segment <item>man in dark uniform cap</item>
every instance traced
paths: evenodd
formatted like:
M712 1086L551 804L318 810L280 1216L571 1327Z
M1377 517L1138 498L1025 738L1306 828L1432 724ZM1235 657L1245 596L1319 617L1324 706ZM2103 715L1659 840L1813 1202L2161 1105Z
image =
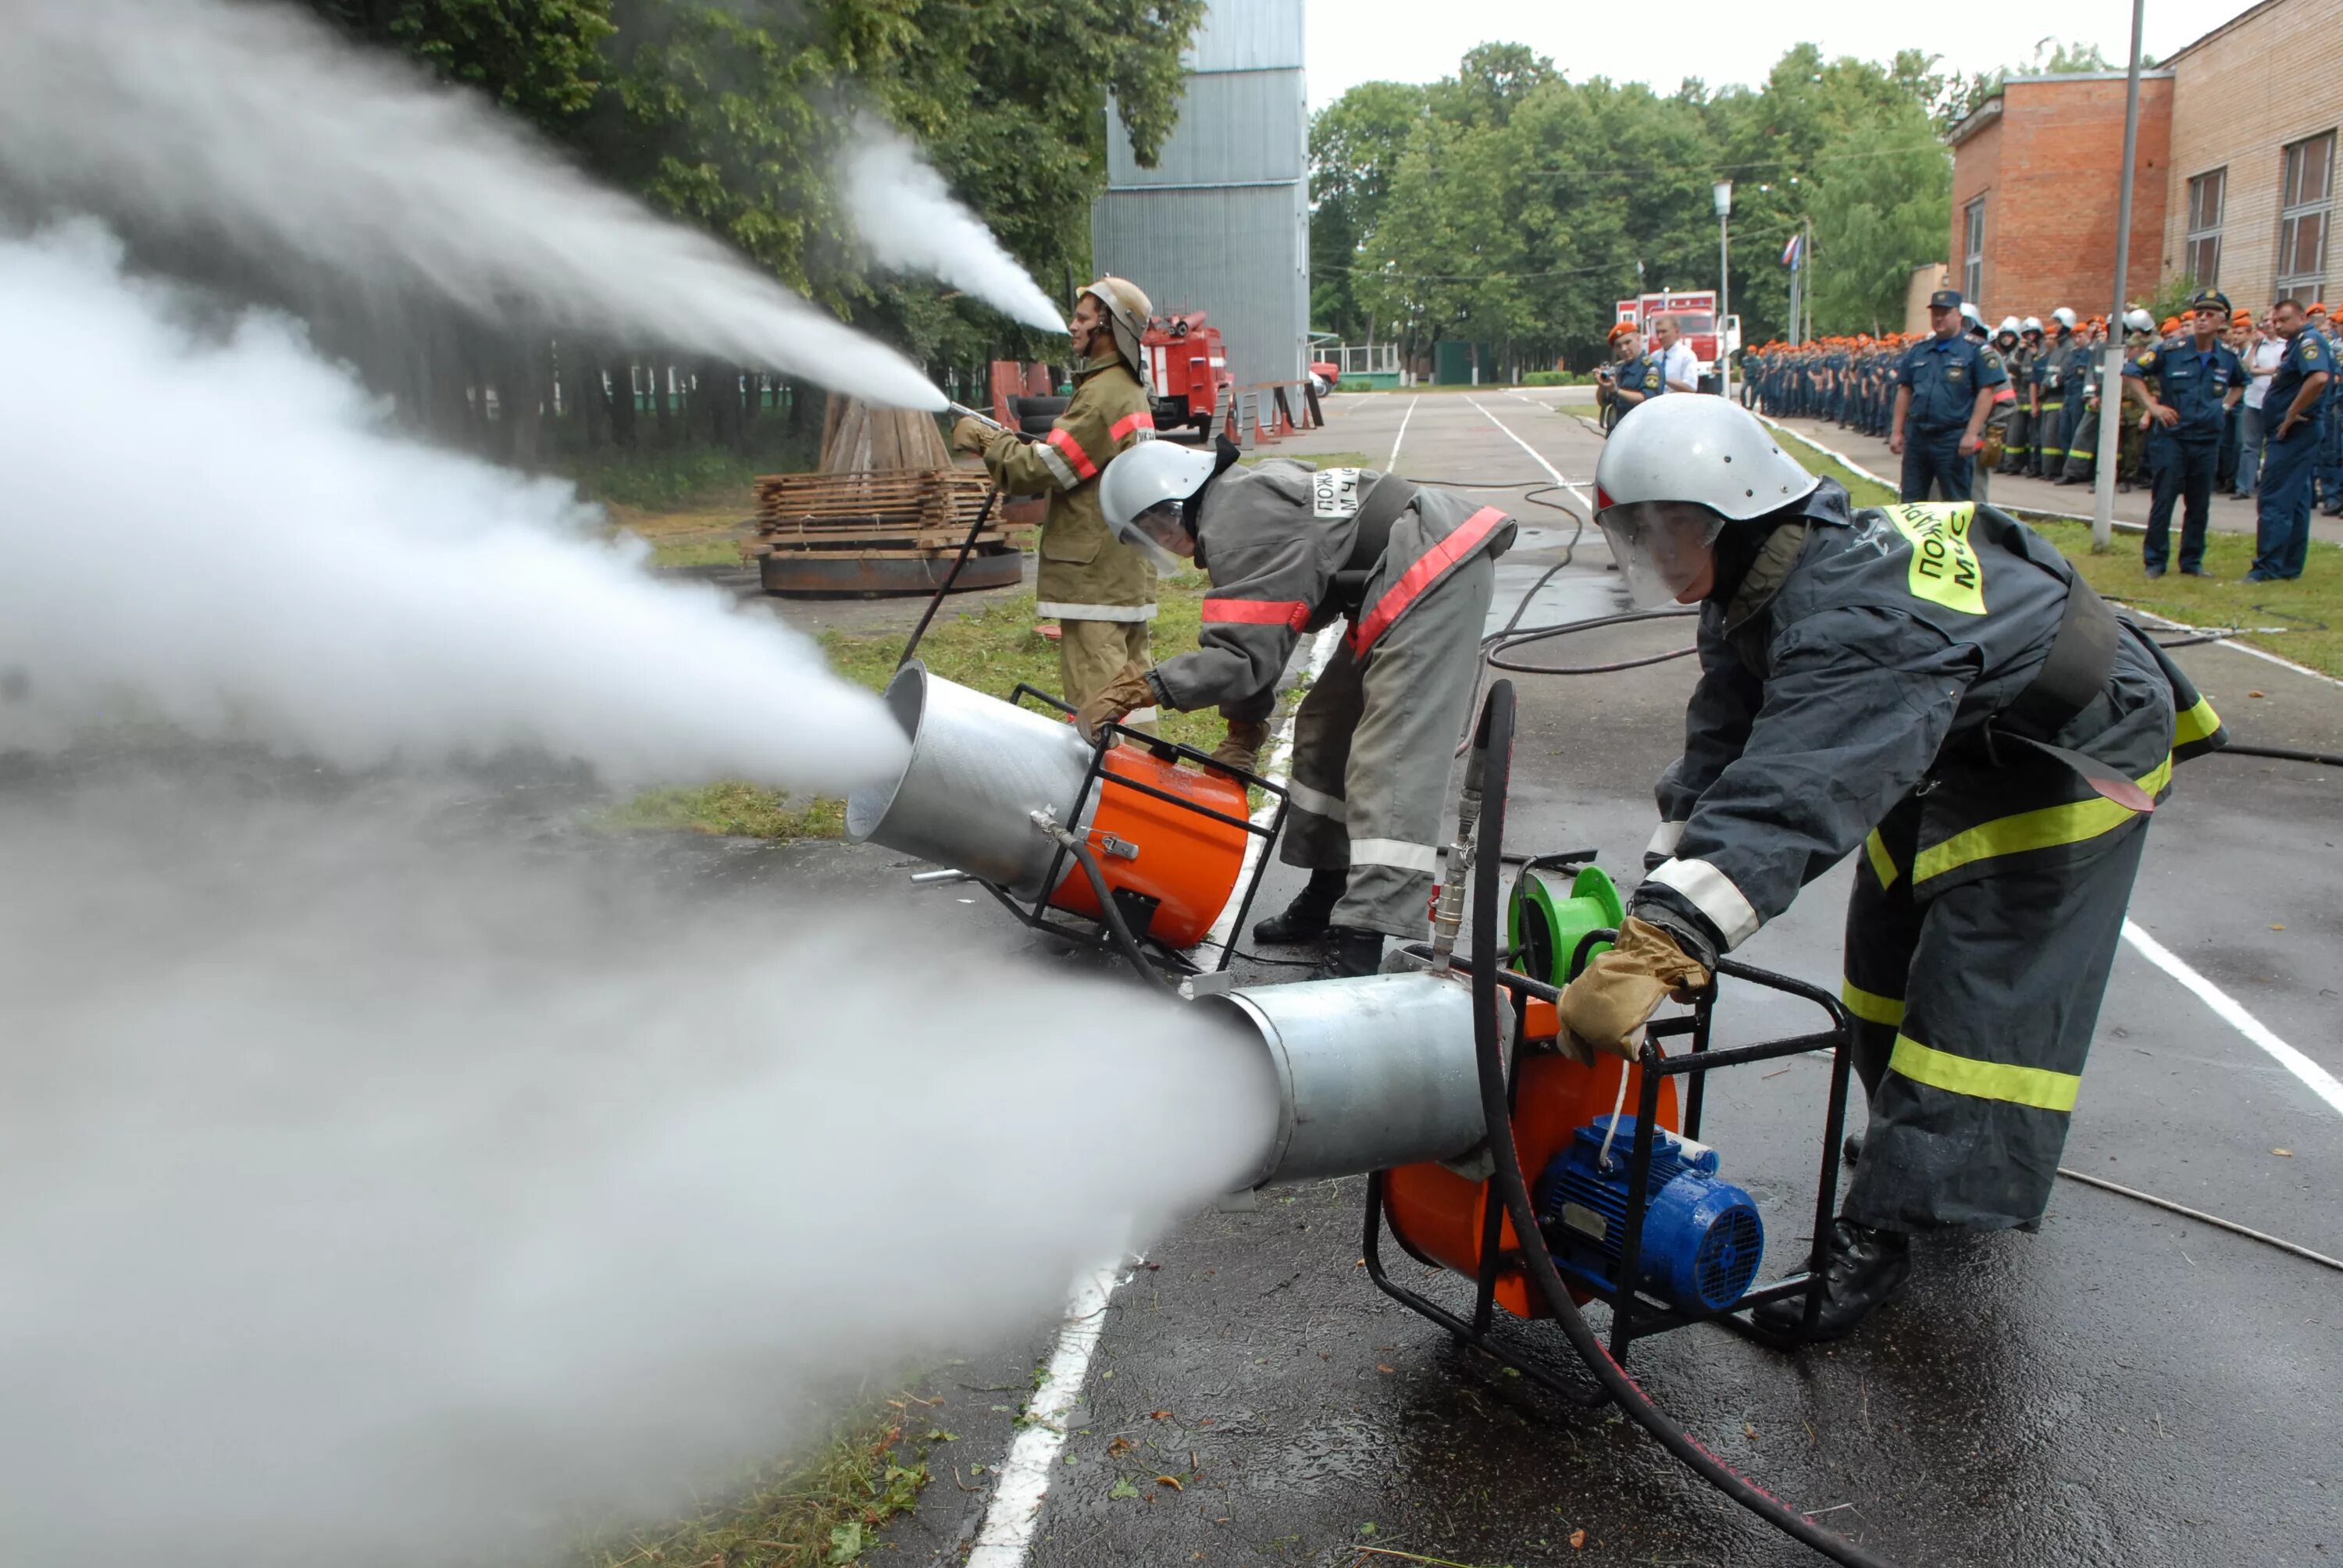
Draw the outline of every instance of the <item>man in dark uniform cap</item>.
M1963 336L1962 296L1955 289L1937 290L1930 298L1931 336L1908 348L1897 364L1890 450L1903 456L1900 495L1904 501L1926 501L1934 484L1946 500L1970 500L1973 457L1982 445L1981 431L1992 407L1994 388L2007 380L1998 360L1986 358L1982 346Z
M2165 576L2168 558L2170 520L2176 498L2185 505L2178 568L2184 575L2202 577L2209 501L2227 413L2241 397L2248 377L2237 354L2221 339L2232 314L2229 300L2215 289L2201 290L2191 301L2191 336L2154 345L2128 358L2123 372L2125 397L2147 408L2151 417L2147 457L2155 487L2142 557L2147 578Z

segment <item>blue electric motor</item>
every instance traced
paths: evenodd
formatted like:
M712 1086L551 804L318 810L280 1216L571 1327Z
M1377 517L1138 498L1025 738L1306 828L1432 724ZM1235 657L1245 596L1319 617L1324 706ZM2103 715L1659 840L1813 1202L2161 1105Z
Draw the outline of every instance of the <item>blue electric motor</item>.
M1716 1179L1717 1151L1655 1130L1636 1282L1639 1288L1683 1310L1718 1312L1733 1306L1754 1283L1762 1262L1763 1231L1757 1207L1745 1190ZM1561 1268L1608 1291L1618 1280L1636 1117L1605 1115L1576 1131L1571 1145L1548 1164L1534 1192L1542 1232ZM1616 1121L1606 1162L1602 1152L1607 1130Z

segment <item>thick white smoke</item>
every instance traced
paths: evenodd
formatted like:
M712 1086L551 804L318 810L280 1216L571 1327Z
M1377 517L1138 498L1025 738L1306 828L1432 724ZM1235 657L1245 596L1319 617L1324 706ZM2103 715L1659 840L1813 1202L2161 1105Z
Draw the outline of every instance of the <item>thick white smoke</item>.
M297 323L255 316L214 337L188 325L194 305L164 286L130 281L105 235L87 226L31 241L0 241L0 336L15 372L0 380L0 748L52 742L121 693L197 735L251 738L350 767L534 746L625 782L732 777L838 792L899 765L906 741L873 696L830 674L812 642L773 620L738 615L711 588L652 581L627 548L597 538L594 515L551 481L532 480L390 434L360 386L309 352Z
M944 398L914 365L760 275L717 243L590 182L474 94L434 87L396 63L348 48L287 5L228 4L226 0L11 0L0 56L0 167L48 199L229 246L257 267L294 262L353 278L421 286L496 320L516 304L611 337L630 335L794 374L880 404L941 410Z
M863 241L880 263L899 270L932 276L971 293L1017 321L1051 332L1064 333L1067 326L1051 301L977 218L952 196L941 177L902 136L867 116L857 120L841 162L840 184L850 215Z
M940 953L941 934L899 910L881 920L697 891L683 904L600 855L449 840L445 819L369 792L261 806L181 784L0 796L0 1533L12 1563L258 1568L527 1561L579 1525L656 1516L808 1434L807 1407L846 1380L889 1376L1043 1322L1071 1276L1225 1186L1260 1153L1275 1112L1259 1048L1192 1033L1174 1004Z

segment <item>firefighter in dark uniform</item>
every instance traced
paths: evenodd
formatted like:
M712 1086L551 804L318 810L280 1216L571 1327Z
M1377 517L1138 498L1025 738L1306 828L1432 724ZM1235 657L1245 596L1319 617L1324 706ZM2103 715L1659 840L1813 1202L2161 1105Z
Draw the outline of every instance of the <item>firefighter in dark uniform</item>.
M2152 579L2165 575L2170 554L2170 524L2176 499L2185 507L2178 565L2183 575L2206 577L2203 562L2210 498L2224 419L2241 398L2248 376L2236 353L2222 340L2232 312L2228 299L2216 290L2203 290L2191 300L2191 336L2159 343L2134 354L2125 365L2124 386L2127 400L2144 406L2151 417L2147 458L2155 488L2142 551L2146 575Z
M1630 324L1621 323L1612 330L1612 343L1619 357L1610 367L1609 400L1620 416L1667 389L1659 365L1643 347L1640 337ZM1617 415L1604 422L1614 425Z
M1421 937L1437 867L1438 838L1461 714L1471 704L1497 559L1511 544L1517 526L1503 511L1393 476L1272 458L1246 469L1225 442L1215 454L1160 442L1121 456L1107 471L1100 499L1109 525L1126 541L1164 562L1189 557L1211 577L1196 648L1151 668L1136 663L1078 716L1084 731L1131 709L1160 705L1184 711L1217 705L1234 726L1267 718L1280 677L1301 635L1347 618L1349 629L1298 709L1282 859L1312 873L1292 907L1254 930L1262 942L1323 942L1321 976L1375 973L1386 936ZM1627 412L1622 424L1663 403L1701 401L1752 417L1724 398L1663 396Z
M2258 515L2257 554L2246 580L2253 582L2298 578L2306 566L2315 473L2323 426L2321 398L2337 368L2332 350L2320 335L2308 328L2300 303L2283 299L2273 308L2272 324L2286 344L2283 356L2266 393L2261 413L2266 434L2260 484L2256 492Z
M2008 380L2009 401L2003 403L1997 398L1995 417L2001 425L2003 451L1994 471L2002 475L2016 472L2023 467L2030 439L2031 415L2028 392L2032 351L2023 337L2019 319L2012 315L2002 319L1992 344L2002 359Z
M2113 614L2054 548L2004 513L1968 502L1853 510L1842 487L1809 476L1752 420L1714 400L1668 400L1621 422L1597 465L1598 517L1636 601L1699 603L1701 674L1687 710L1684 752L1661 777L1652 873L1631 898L1619 944L1569 984L1561 1021L1581 1047L1631 1055L1663 996L1701 990L1715 964L1845 856L1855 855L1842 995L1856 1020L1855 1061L1871 1105L1859 1162L1832 1235L1817 1338L1842 1334L1905 1286L1915 1230L2035 1228L2045 1212L2154 804L2168 791L2174 759L2225 743L2217 719L2150 639ZM1795 1298L1758 1309L1761 1327L1795 1335L1805 1303Z
M1962 296L1948 289L1935 292L1929 303L1932 335L1906 349L1896 369L1896 391L1889 441L1890 450L1903 456L1900 495L1906 501L1927 500L1932 484L1949 500L1970 498L1972 465L1993 400L1993 388L2007 379L1997 360L1989 360L1979 345L1963 335Z
M2067 452L2065 413L2066 398L2065 379L2074 342L2075 312L2062 306L2052 313L2056 331L2041 346L2034 368L2035 407L2035 439L2027 474L2055 480L2062 474Z

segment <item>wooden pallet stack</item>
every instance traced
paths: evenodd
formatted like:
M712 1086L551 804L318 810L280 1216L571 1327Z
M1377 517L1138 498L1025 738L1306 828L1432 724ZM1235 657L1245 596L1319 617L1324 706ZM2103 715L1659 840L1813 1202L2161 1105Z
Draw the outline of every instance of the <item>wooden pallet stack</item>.
M833 397L826 411L820 473L769 475L755 482L757 536L742 547L744 556L759 562L768 589L779 592L928 592L949 568L982 508L990 484L981 468L957 468L932 417L921 413L872 408L856 400ZM997 507L979 537L960 584L978 588L1014 580L1023 529L1010 524Z

